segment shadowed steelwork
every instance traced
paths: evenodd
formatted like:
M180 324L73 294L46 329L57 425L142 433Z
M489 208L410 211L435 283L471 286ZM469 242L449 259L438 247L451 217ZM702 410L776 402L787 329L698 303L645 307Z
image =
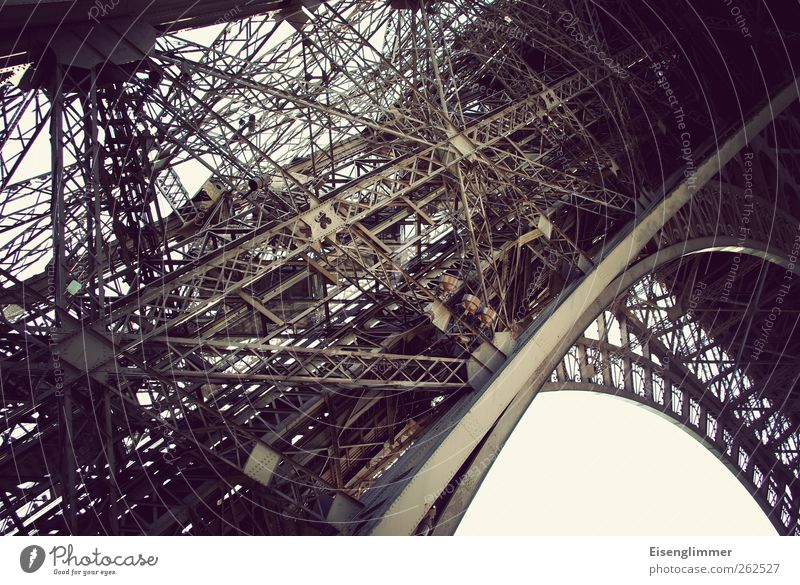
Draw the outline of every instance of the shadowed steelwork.
M797 320L800 310L793 289L799 245L797 88L786 60L798 41L790 8L753 11L746 30L720 6L647 8L629 2L288 1L125 4L12 2L1 10L3 26L0 148L0 532L21 534L356 534L452 532L495 455L536 392L566 387L618 393L662 411L714 449L747 486L781 533L798 533Z

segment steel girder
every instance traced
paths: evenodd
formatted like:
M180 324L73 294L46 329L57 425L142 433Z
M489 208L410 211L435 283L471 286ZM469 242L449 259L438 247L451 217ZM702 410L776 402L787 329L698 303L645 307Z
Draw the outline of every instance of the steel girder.
M593 7L530 2L434 3L425 10L395 10L387 3L340 1L293 8L227 23L210 43L162 29L153 46L126 62L110 61L86 70L37 60L35 80L51 73L64 83L24 89L3 84L2 188L0 207L2 336L1 531L24 533L332 533L355 530L376 509L369 503L390 496L385 479L416 457L425 436L454 416L512 352L514 340L564 287L595 270L604 246L658 194L665 170L654 166L643 126L673 116L649 64L673 53L668 38L634 18L646 42L633 42ZM28 179L21 170L46 127L55 139L51 169ZM598 45L577 45L559 19L570 8ZM686 105L702 101L684 85ZM680 145L679 136L666 133L664 143ZM598 46L617 68L598 60ZM482 312L474 314L469 298L479 300ZM697 132L716 121L698 121Z
M765 130L775 118L798 99L798 82L793 80L698 166L696 171L682 181L659 203L651 207L599 261L594 270L563 293L514 353L482 391L453 414L453 419L434 430L438 437L408 461L413 471L402 469L395 473L404 479L387 476L385 491L374 491L376 502L368 506L369 517L359 529L372 534L412 534L427 516L436 499L467 463L466 482L456 506L462 512L517 420L575 339L587 327L574 317L592 312L606 289L612 286L663 227L732 159L746 146L748 139ZM788 228L781 232L780 244L786 258L791 254L794 238ZM457 511L446 513L444 521L452 527ZM684 235L688 226L682 225L677 231ZM792 517L789 521L793 531L796 520Z
M575 340L568 350L562 340L550 356L561 356L547 376L540 376L522 396L515 399L454 479L430 528L436 535L453 533L500 448L536 392L569 389L609 393L640 402L678 422L683 428L715 453L748 489L780 534L799 534L797 486L799 446L796 331L799 307L786 297L796 275L800 273L795 257L800 249L800 220L787 211L793 207L781 184L794 181L792 171L780 167L776 185L764 180L757 189L741 178L752 173L763 176L771 170L763 164L783 164L773 155L782 150L793 150L799 136L794 117L774 111L777 118L728 163L721 177L698 189L689 202L659 228L656 246L648 246L650 257L632 256L634 263L590 303L565 338ZM759 352L754 313L767 323L774 338L768 348ZM783 327L773 327L770 315L783 314ZM609 341L610 328L616 328L616 340ZM796 85L788 87L788 95L797 95Z

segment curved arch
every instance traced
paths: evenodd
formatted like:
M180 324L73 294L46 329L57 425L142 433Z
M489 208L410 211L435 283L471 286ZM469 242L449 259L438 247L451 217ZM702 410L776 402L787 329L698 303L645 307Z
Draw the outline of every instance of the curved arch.
M525 334L525 343L520 345L480 391L450 410L447 417L428 429L425 440L420 440L404 457L404 464L382 477L364 511L355 517L355 532L365 534L412 534L429 514L435 500L453 480L467 472L470 482L478 485L491 461L541 384L583 329L575 331L574 316L595 309L598 313L604 306L597 297L625 275L631 264L664 228L684 212L682 208L746 146L752 136L756 136L777 116L798 99L796 86L792 84L784 88L734 132L688 176L661 198L649 205L646 210L609 242L604 243L604 252L596 256L590 271L566 288L537 319ZM701 238L710 234L689 233L688 238ZM482 468L473 475L476 460ZM675 243L664 241L664 246Z
M560 362L582 333L614 300L647 275L662 266L680 258L703 253L722 252L733 252L759 258L791 271L800 276L800 265L790 261L788 256L761 242L750 240L740 241L728 236L697 238L667 247L637 262L616 279L576 318L569 337L569 344L558 353ZM456 487L446 505L434 530L434 534L453 534L497 455L538 392L548 382L542 380L514 399L490 432L485 436L480 447L473 455ZM786 533L787 529L780 521L780 515L775 513L774 507L765 505L766 499L756 497L757 502L780 533ZM728 457L727 462L728 468L737 470L736 476L754 493L752 481L744 480L735 464ZM685 431L695 434L684 422L678 419ZM720 451L720 445L715 445L715 450ZM624 398L634 398L632 394Z

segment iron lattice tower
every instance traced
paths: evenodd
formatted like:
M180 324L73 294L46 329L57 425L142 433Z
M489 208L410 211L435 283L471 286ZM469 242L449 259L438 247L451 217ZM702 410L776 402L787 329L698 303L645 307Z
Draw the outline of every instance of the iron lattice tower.
M123 4L105 11L82 2L4 7L0 147L0 532L20 534L314 534L451 533L499 449L536 393L566 389L608 392L639 401L675 419L729 465L781 533L798 534L798 360L800 180L797 87L790 56L798 54L797 10L775 1L734 13L726 4L655 7L625 0L284 1Z

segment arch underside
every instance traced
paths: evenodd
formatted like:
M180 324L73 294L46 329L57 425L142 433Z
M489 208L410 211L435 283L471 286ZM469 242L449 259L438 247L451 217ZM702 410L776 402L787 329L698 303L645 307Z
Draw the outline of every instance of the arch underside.
M593 323L594 340L581 335L542 388L551 391L555 385L569 383L590 384L600 390L613 387L617 395L643 403L675 420L683 429L714 451L745 486L780 534L799 534L800 421L798 417L796 332L799 318L795 279L800 271L796 258L800 245L800 221L781 209L770 220L744 211L765 203L756 196L720 183L730 198L725 205L703 193L663 228L660 238L683 256L672 260L669 249L654 259L651 271L611 304ZM616 343L609 343L609 323L616 321L619 332Z
M365 530L374 533L399 533L414 523L416 533L452 534L500 450L537 393L545 383L587 383L625 389L629 394L648 399L717 449L738 473L781 534L798 534L797 457L797 390L799 345L795 334L800 304L789 291L798 271L796 262L800 239L790 171L780 167L776 153L798 138L795 122L778 114L795 101L796 90L791 87L789 102L777 97L704 162L688 186L688 178L654 206L598 256L584 278L565 288L520 338L510 358L469 404L436 429L441 434L416 465L399 470L385 481L399 480L399 486L379 511L383 516ZM753 188L749 172L763 178L777 168L778 184L764 182ZM422 500L432 494L439 496L425 507ZM777 128L791 137L776 139Z
M649 275L638 283L624 301L599 315L585 335L576 340L540 391L552 391L566 388L608 393L643 404L669 417L691 436L713 451L745 486L780 534L797 533L798 424L787 412L785 407L796 381L781 379L786 385L784 392L769 392L763 382L748 372L748 364L739 365L735 356L721 348L688 312L669 319L676 306L660 282ZM664 305L653 309L654 297Z
M575 322L591 322L566 352L538 391L580 390L608 394L634 401L668 417L711 451L745 487L780 534L800 534L798 521L800 440L797 413L797 363L791 338L798 324L798 303L790 298L789 288L776 287L767 304L756 298L748 314L761 315L760 337L775 335L788 350L769 363L761 343L748 350L749 355L733 354L712 337L714 331L720 339L724 330L720 323L709 322L704 303L724 301L713 308L729 328L742 317L739 311L724 315L725 302L751 290L763 292L764 282L791 281L800 274L795 255L776 250L775 244L718 235L680 241L637 263L599 296L603 309L598 315L589 311ZM485 474L477 474L469 481L457 480L449 492L455 496L446 504L434 533L453 533ZM727 258L725 277L716 280L700 272L702 267L719 261L721 255ZM692 279L679 287L664 284L689 274ZM799 222L788 216L780 229L800 226ZM494 458L483 453L483 471L488 470ZM733 335L750 335L736 325ZM491 432L510 434L502 427Z

